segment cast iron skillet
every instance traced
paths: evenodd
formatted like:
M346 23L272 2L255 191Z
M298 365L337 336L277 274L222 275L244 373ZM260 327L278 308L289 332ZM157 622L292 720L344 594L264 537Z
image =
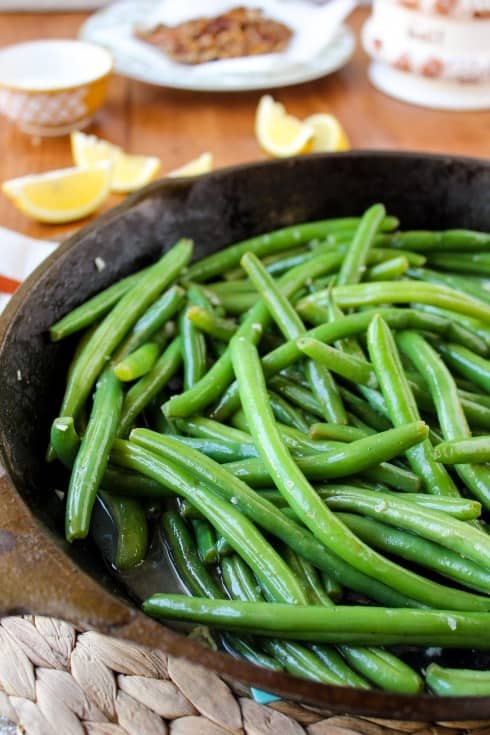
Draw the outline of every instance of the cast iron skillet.
M247 236L305 220L359 214L374 201L384 201L389 212L400 216L404 228L435 228L466 227L490 230L490 162L429 155L361 152L348 154L309 156L278 162L252 164L220 171L198 179L157 181L76 234L42 265L19 290L7 308L0 325L0 449L7 476L0 479L0 614L33 613L61 617L84 629L93 629L194 660L217 672L293 699L338 711L406 719L459 720L490 718L490 697L446 699L426 696L402 696L327 686L272 672L209 650L141 614L124 587L112 578L89 542L70 546L63 541L60 507L53 490L56 482L44 462L49 425L60 404L66 368L73 341L49 344L47 327L75 306L119 278L147 264L184 234L196 241L196 259ZM100 273L93 262L98 255L107 263Z

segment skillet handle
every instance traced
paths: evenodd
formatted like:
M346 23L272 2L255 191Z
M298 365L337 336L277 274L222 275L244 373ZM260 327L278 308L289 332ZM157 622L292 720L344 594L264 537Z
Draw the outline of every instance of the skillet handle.
M62 618L84 628L92 626L104 631L126 625L132 617L131 609L108 593L74 563L62 548L59 541L34 517L4 474L0 480L0 616L14 614L39 614Z

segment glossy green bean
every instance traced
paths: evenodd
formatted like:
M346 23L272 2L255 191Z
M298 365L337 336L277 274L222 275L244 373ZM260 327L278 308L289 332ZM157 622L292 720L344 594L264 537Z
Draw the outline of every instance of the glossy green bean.
M139 446L120 440L115 440L111 456L112 461L119 466L138 471L160 482L170 490L180 496L188 499L254 570L264 588L292 604L303 604L304 598L295 578L280 557L251 522L235 508L234 504L226 501L213 492L201 485L196 484L194 477L178 465L162 459Z
M89 326L108 313L115 305L144 275L149 269L144 269L122 279L100 292L71 311L67 315L50 327L50 337L52 341L58 341L76 332Z
M96 494L108 463L110 449L117 430L122 404L122 392L121 385L111 369L107 369L100 378L96 388L93 406L87 428L74 462L67 495L65 522L65 534L68 541L86 537L89 530L91 514Z
M432 570L458 583L482 593L490 594L490 574L481 566L463 557L459 554L443 548L438 544L409 532L404 531L381 522L375 518L362 517L348 513L340 513L341 520L360 538L374 548L402 558Z
M334 287L333 296L336 302L342 307L350 308L370 305L374 304L415 302L438 306L482 320L486 324L490 324L490 305L479 300L447 286L430 283L431 284L415 281L386 281ZM298 303L297 308L301 314L303 305L309 302L322 306L327 304L328 292L321 291L307 297Z
M481 301L490 305L490 294L476 282L475 278L471 276L462 276L446 273L440 273L427 268L410 268L408 272L410 278L450 288L464 296L470 297Z
M413 363L424 378L428 386L435 404L441 430L446 440L471 438L471 432L459 399L456 383L448 369L439 355L422 336L415 332L409 331L398 332L397 341L401 348ZM457 473L472 495L476 497L486 508L490 508L490 469L482 465L459 464L454 467Z
M370 549L345 527L325 505L296 464L283 443L266 399L267 392L258 354L255 347L245 339L234 337L231 343L233 364L240 390L241 400L254 441L272 478L300 519L319 541L358 570L410 597L423 602L427 600L424 591L426 581L399 567Z
M180 342L181 348L183 367L183 380L184 390L187 390L197 383L206 371L207 348L204 336L187 317L186 309L183 309L180 314L179 323Z
M356 645L375 645L382 642L387 645L448 646L456 648L490 649L490 613L485 613L432 610L406 610L378 607L354 606L325 608L321 606L293 606L275 603L210 600L203 598L189 598L182 595L156 594L143 603L145 613L159 618L186 620L261 635L281 637L296 640L309 640Z
M345 426L329 423L315 423L310 426L309 433L312 439L319 440L325 439L329 440L349 442L366 436L366 432L362 429L351 425Z
M50 437L51 444L58 459L69 469L71 469L75 460L80 447L80 438L75 428L73 417L58 417L53 422L51 426Z
M216 534L211 524L207 521L203 519L196 519L192 521L192 525L196 541L198 552L201 559L205 564L215 564L218 562L219 556L216 544Z
M323 496L331 509L358 513L373 517L385 523L410 531L464 556L485 568L490 568L490 537L466 523L446 513L426 507L415 500L407 502L402 495L393 496L387 493L358 490L354 488L336 488L324 487Z
M330 343L366 332L374 314L380 314L393 329L418 329L432 331L443 336L447 334L450 327L450 322L448 318L411 309L381 308L348 315L341 320L330 323L325 323L328 319L328 313L324 315L322 323L318 326L306 332L304 336L313 338L326 343ZM267 378L269 378L300 360L303 356L297 345L295 340L290 340L267 354L262 359L262 367ZM240 401L236 382L230 385L212 412L213 419L225 420L239 408Z
M267 531L281 540L322 570L330 574L339 582L384 604L405 607L417 607L424 604L435 607L453 604L461 609L490 609L490 604L485 600L474 599L464 594L462 598L459 591L449 593L447 589L418 577L417 593L425 599L419 604L415 599L391 589L390 585L381 583L371 576L363 574L315 539L313 535L301 526L287 518L273 505L238 479L229 474L223 467L212 460L176 442L173 437L161 435L146 429L134 429L131 434L131 441L156 453L166 462L170 461L189 469L198 479L224 498L232 499L239 510Z
M470 380L485 391L488 394L490 394L490 361L474 353L462 346L452 343L437 343L437 348L442 355L445 361L460 374Z
M366 385L373 388L377 387L377 377L371 365L366 361L355 356L344 353L337 349L312 338L303 337L297 340L297 344L298 348L312 359L324 365L330 370L355 383Z
M278 394L273 391L269 391L270 402L274 414L277 420L285 425L293 427L304 433L308 432L308 424L302 413L298 408L293 406Z
M176 337L162 354L150 372L145 375L134 384L125 395L123 406L118 429L118 436L124 437L129 431L134 421L153 398L157 396L179 368L182 360L181 345L181 337Z
M221 559L236 552L234 550L225 537L219 535L217 538L217 545L216 543L218 554L220 559Z
M197 281L205 281L236 266L245 252L251 252L260 257L291 248L318 238L325 238L328 234L350 229L357 226L360 218L350 217L351 218L329 219L290 226L257 236L227 247L201 260L189 268L188 278ZM389 231L397 226L397 218L387 217L382 224L383 231Z
M486 252L466 253L457 251L453 253L430 253L428 257L428 264L444 271L451 271L454 273L466 273L476 275L490 275L490 253Z
M257 647L255 647L246 639L227 633L221 633L220 637L224 648L233 656L244 659L258 666L276 671L283 671L284 667L277 660L266 654Z
M379 227L385 215L385 207L381 204L375 204L366 211L362 216L353 238L346 252L338 275L337 282L338 285L354 284L359 282L362 278L366 265L367 255L374 242L375 237L378 233Z
M454 229L443 231L423 231L425 230L398 232L391 237L391 243L392 247L406 247L417 252L450 251L478 251L487 249L490 242L490 237L488 233L481 232L463 229Z
M229 351L227 348L214 364L194 387L180 395L173 396L164 406L164 411L168 417L185 417L198 413L215 400L225 391L233 378L233 373ZM289 296L297 291L308 279L324 272L330 265L319 257L288 272L279 280L279 284L285 296ZM270 319L267 307L263 300L259 299L249 312L237 331L235 335L246 336L256 342L260 339L265 327L270 323Z
M436 694L440 696L463 697L490 696L490 671L486 671L463 669L456 669L444 668L434 663L430 663L426 670L426 681L429 688Z
M436 460L449 465L464 463L475 464L487 463L490 462L490 435L469 438L445 441L434 447L434 456Z
M97 494L97 501L93 511L90 530L99 549L107 562L120 571L126 571L133 568L143 562L147 553L149 541L148 526L144 510L138 501L131 498L121 497L99 490ZM109 522L112 527L109 534L107 526Z
M241 259L241 264L267 305L271 316L283 334L286 339L293 339L305 333L306 329L294 308L278 287L273 278L269 275L260 262L253 254L248 253ZM323 416L328 420L337 423L346 424L347 418L336 384L327 368L314 361L307 360L305 370L312 390L320 404Z
M367 281L383 281L396 280L405 274L410 266L409 260L404 256L399 256L385 261L367 269L365 279Z
M397 456L426 438L428 433L428 426L420 421L373 435L369 435L348 444L340 444L329 451L296 458L296 464L308 479L318 481L337 478L361 473ZM227 463L223 466L227 471L254 487L263 487L270 484L271 472L256 442L261 458L252 458L238 462Z
M205 455L221 463L226 462L238 461L258 456L258 453L253 443L240 443L216 439L189 437L175 435L175 438L183 444L203 453Z
M154 342L146 342L114 366L114 372L116 376L120 381L125 382L133 381L148 373L154 366L161 351L159 345Z
M441 496L432 496L421 493L405 493L401 497L399 493L386 490L380 490L367 486L361 488L351 485L330 484L326 486L319 485L315 488L318 494L329 506L341 509L342 497L348 503L355 503L358 498L361 502L354 512L361 512L365 501L376 513L384 511L382 499L386 496L391 498L395 506L399 505L398 501L401 501L400 507L405 508L406 503L412 503L432 511L443 513L460 520L472 520L478 518L481 513L481 504L476 501L463 498L457 498ZM278 490L262 490L258 491L261 495L280 507L286 505L286 501Z
M325 683L340 685L358 686L362 688L369 688L364 680L354 674L350 668L342 661L333 669L329 665L325 668L325 656L322 658L317 656L312 652L296 643L276 640L267 640L265 644L266 650L274 655L290 673ZM236 556L230 559L223 560L222 570L225 584L232 598L242 601L259 602L263 599L261 594L250 571L240 558ZM325 648L325 653L329 650Z
M191 257L193 245L189 240L181 240L141 277L109 313L97 328L81 353L68 381L59 415L76 417L89 394L107 359L128 331L147 308L179 273Z
M394 425L402 425L408 421L418 420L420 416L413 394L408 384L394 338L387 324L380 316L374 316L368 330L368 348L372 363L376 371L381 389ZM443 466L434 460L431 442L426 439L407 451L407 457L412 468L420 477L426 488L427 492L437 495L458 495L457 489Z
M212 337L227 343L237 330L237 324L232 320L221 317L210 311L199 306L191 306L187 311L187 318L194 324L196 328Z
M164 327L167 323L176 313L182 305L185 295L185 291L179 285L174 285L162 294L143 314L138 320L129 334L127 339L124 344L124 354L129 354L143 344L151 339L155 333Z

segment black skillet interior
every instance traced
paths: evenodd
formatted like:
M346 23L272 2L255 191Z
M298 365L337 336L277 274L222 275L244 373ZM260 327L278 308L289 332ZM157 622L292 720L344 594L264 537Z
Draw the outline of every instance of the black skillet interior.
M53 491L61 480L53 466L48 468L44 461L49 425L60 404L68 360L73 347L73 340L50 345L46 329L75 306L119 278L152 261L182 235L194 239L196 260L230 243L252 235L302 221L359 214L374 201L383 201L389 213L399 216L404 229L466 227L490 230L490 162L413 154L363 153L303 157L282 162L261 163L217 172L199 180L157 182L73 237L30 281L18 300L0 349L0 446L5 454L3 459L17 488L37 517L53 531L71 558L114 593L134 600L126 585L109 574L90 542L68 546L62 541L62 508ZM490 668L490 656L473 659L473 664ZM103 258L105 269L98 271L94 259ZM460 652L453 661L469 662Z

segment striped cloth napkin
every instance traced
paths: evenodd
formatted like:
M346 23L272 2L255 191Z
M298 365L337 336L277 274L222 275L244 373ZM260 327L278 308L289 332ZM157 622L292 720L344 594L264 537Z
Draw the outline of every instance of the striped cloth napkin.
M24 279L57 247L57 243L34 239L4 228L0 226L0 312L2 311L12 294Z

